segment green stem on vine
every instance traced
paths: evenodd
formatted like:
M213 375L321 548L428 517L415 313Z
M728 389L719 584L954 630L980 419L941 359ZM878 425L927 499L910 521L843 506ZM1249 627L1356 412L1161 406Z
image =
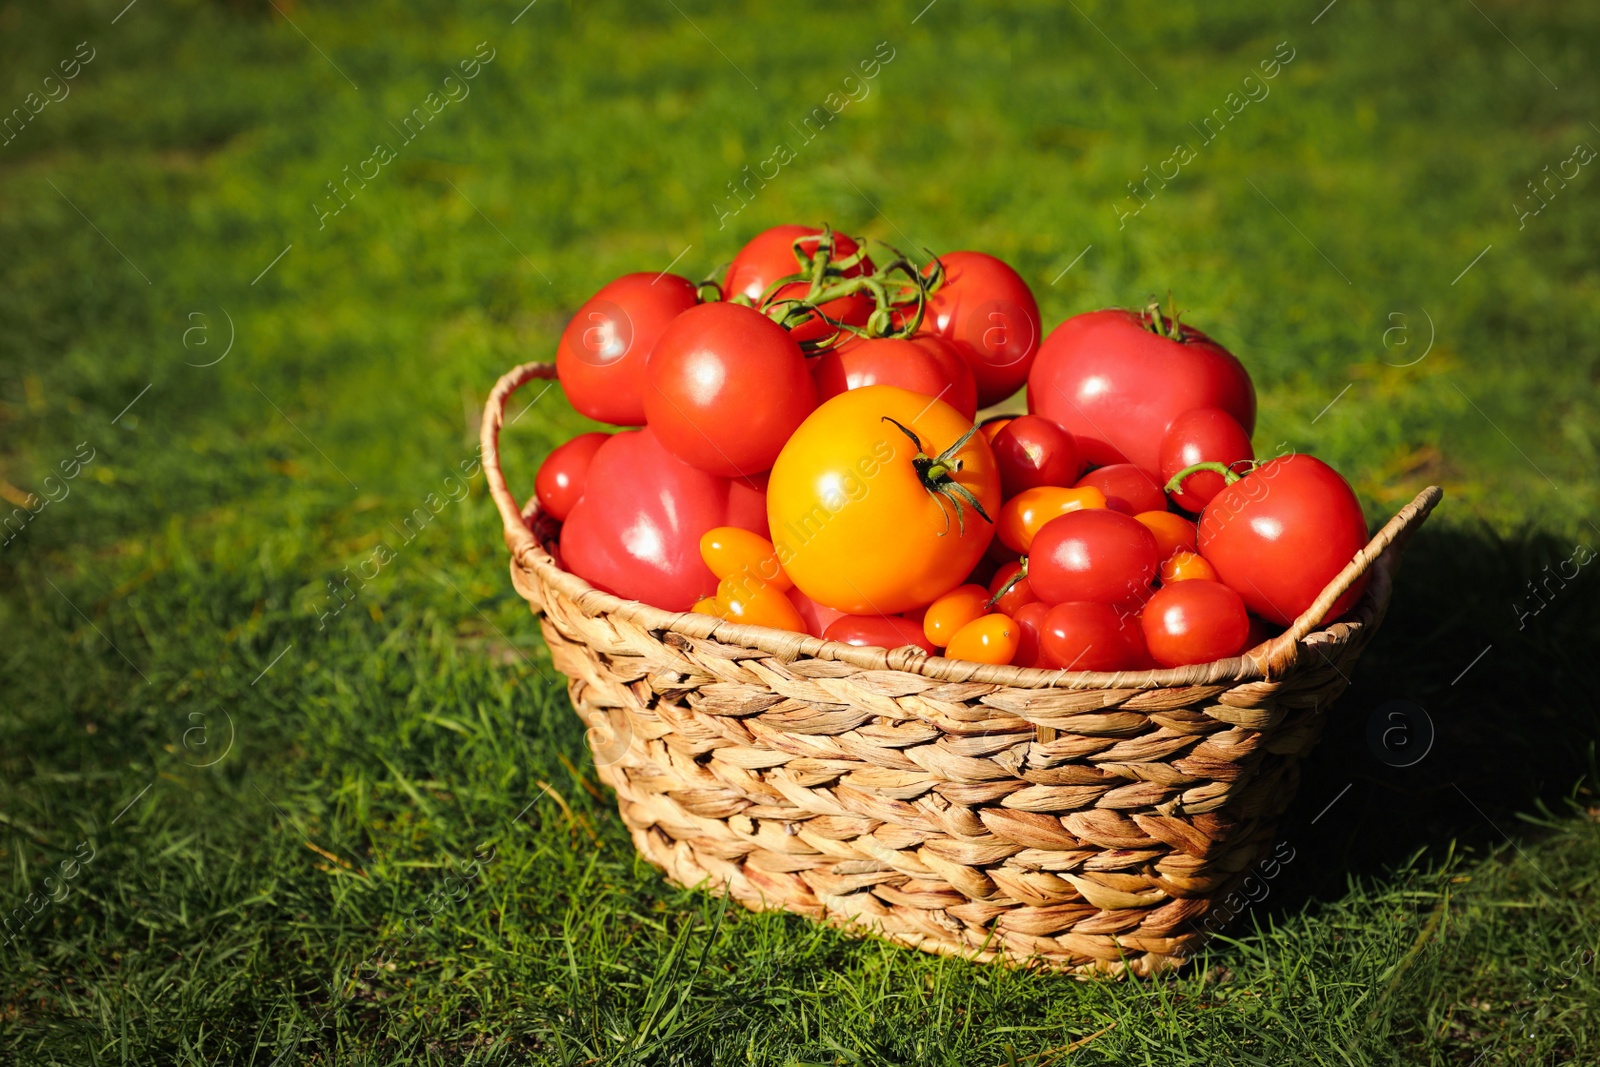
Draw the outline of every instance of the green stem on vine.
M993 523L992 519L969 489L955 480L953 475L962 469L962 461L956 456L980 428L974 426L938 455L930 457L925 453L921 440L915 432L889 416L882 416L880 420L891 423L911 440L918 451L912 462L924 488L933 494L945 516L946 526L939 536L947 535L949 526L949 514L945 511L946 501L954 508L960 533L964 535L965 508L969 507L977 512L986 522Z
M1020 559L1020 569L991 596L985 605L985 612L992 611L996 604L1016 585L1028 577L1028 557L1024 554Z
M1226 465L1216 461L1203 461L1180 470L1171 478L1164 488L1165 493L1175 493L1179 491L1183 482L1191 475L1204 471L1209 471L1223 475L1225 485L1232 485L1243 477Z

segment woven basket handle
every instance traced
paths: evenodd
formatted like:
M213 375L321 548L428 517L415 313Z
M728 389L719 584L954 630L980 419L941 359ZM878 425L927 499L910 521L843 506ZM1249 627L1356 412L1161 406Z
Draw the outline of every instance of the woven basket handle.
M556 370L554 364L543 362L529 362L513 368L498 380L486 400L480 432L483 465L489 490L501 517L506 541L514 557L520 559L526 551L539 549L538 541L522 518L521 506L509 488L502 471L499 449L499 435L504 421L505 409L511 395L528 382L537 379L555 380Z
M1302 640L1322 624L1324 616L1339 598L1393 545L1400 544L1421 524L1443 496L1442 488L1430 485L1390 519L1327 585L1315 600L1284 633L1263 645L1260 651L1252 654L1269 678L1280 677L1296 664L1303 649Z

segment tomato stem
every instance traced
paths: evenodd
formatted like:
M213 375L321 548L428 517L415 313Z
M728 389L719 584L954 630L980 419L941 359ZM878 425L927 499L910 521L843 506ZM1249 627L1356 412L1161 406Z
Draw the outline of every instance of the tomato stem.
M1180 470L1171 478L1164 488L1165 493L1175 493L1180 490L1183 482L1191 475L1204 471L1210 471L1223 475L1225 485L1232 485L1243 477L1226 465L1216 461L1203 461Z
M1024 554L1020 559L1020 569L991 596L985 605L985 612L992 611L998 601L1008 593L1011 589L1028 576L1028 557Z
M960 533L964 534L965 508L970 507L992 526L993 520L970 490L954 479L953 475L961 471L963 464L957 455L980 429L975 425L938 455L931 457L926 454L921 440L914 431L889 416L882 416L880 420L891 423L911 440L918 452L911 462L924 488L933 494L943 513L947 501L954 508ZM948 534L949 514L945 512L946 526L939 536Z
M1173 299L1169 289L1169 313L1164 316L1160 309L1160 301L1154 298L1145 308L1142 315L1146 329L1158 335L1181 343L1186 341L1187 337L1179 320L1180 312L1175 312Z

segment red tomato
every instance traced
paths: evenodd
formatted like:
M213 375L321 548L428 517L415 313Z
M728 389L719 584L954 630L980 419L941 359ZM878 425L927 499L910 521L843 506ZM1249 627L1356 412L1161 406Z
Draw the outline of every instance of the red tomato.
M1002 595L1000 591L1018 575L1022 568L1020 563L1013 561L1001 565L990 581L988 587L990 596L995 599L992 607L993 611L1015 618L1017 610L1027 604L1038 600L1026 576L1019 578Z
M1224 582L1238 592L1251 612L1285 627L1312 605L1321 591L1368 542L1366 522L1352 488L1335 470L1314 457L1293 454L1269 461L1226 487L1206 505L1198 524L1199 550ZM1336 619L1356 601L1367 584L1365 574L1326 612L1325 619Z
M724 279L723 291L728 298L741 294L760 306L765 292L778 280L800 273L803 268L793 249L797 239L808 258L815 256L822 230L798 225L783 225L766 230L747 243L734 258ZM860 293L822 303L818 311L834 320L864 326L875 307L875 302L868 293ZM795 342L825 338L834 332L833 326L814 315L789 330ZM783 286L767 297L767 306L778 300L799 300L808 297L809 282L795 282ZM836 232L830 262L837 262L856 253L858 245L850 236ZM848 278L872 272L870 258L844 272Z
M1035 600L1022 606L1012 616L1018 627L1018 648L1011 661L1013 665L1021 667L1047 667L1040 642L1042 627L1051 607L1041 601Z
M1009 664L1018 650L1020 629L1012 619L1003 614L987 614L968 623L952 636L944 654L949 658L989 664Z
M658 338L673 319L698 303L697 287L685 278L670 274L636 273L623 276L605 285L578 310L563 332L557 348L556 361L559 380L574 408L592 419L619 425L638 426L645 422L644 394L646 361Z
M1122 631L1118 613L1107 603L1076 601L1056 604L1049 610L1040 629L1040 642L1046 667L1074 671L1113 671L1131 668L1133 657Z
M847 615L840 615L828 626L824 635L825 639L857 646L892 648L914 645L933 655L937 650L928 640L916 622L897 616Z
M806 626L806 630L811 636L820 638L824 637L827 627L834 621L842 617L843 613L814 601L795 588L790 588L786 595L799 613Z
M877 384L897 386L926 396L938 397L971 420L976 414L976 389L970 369L952 349L938 338L916 339L853 337L809 360L819 403L848 390Z
M1249 436L1232 415L1217 407L1194 408L1176 417L1163 435L1160 448L1160 475L1163 483L1167 483L1182 470L1200 462L1218 462L1235 469L1255 458ZM1190 512L1199 512L1224 486L1223 476L1213 471L1202 471L1189 476L1171 495L1173 502Z
M1088 472L1077 483L1077 487L1096 487L1104 493L1108 508L1131 515L1151 511L1166 511L1167 500L1161 484L1147 472L1131 464L1113 464Z
M1182 551L1186 554L1195 553L1197 546L1196 524L1183 517L1164 510L1142 512L1135 515L1135 519L1152 531L1157 541L1159 558L1165 562L1176 553Z
M594 455L610 435L599 431L578 435L554 449L541 465L536 475L535 488L541 511L557 521L564 521L583 492L586 476Z
M1110 309L1073 316L1051 333L1040 349L1029 378L1029 409L1052 418L1075 436L1087 461L1098 464L1130 462L1147 471L1159 471L1161 438L1172 421L1185 411L1202 406L1219 407L1235 417L1248 433L1255 428L1255 394L1247 372L1235 357L1193 327L1181 326L1181 341L1150 331L1151 313Z
M815 390L800 349L788 333L757 310L726 302L702 304L680 315L663 332L648 360L645 411L650 426L670 452L707 472L727 476L756 474L770 468L785 442L816 405Z
M1001 473L1003 496L1008 499L1027 489L1046 486L1071 487L1083 470L1076 444L1071 435L1049 419L1034 415L1024 415L1011 420L991 438Z
M1038 307L1030 288L1011 267L998 258L980 252L958 251L939 257L944 269L944 284L929 296L921 330L954 341L976 376L979 407L986 407L1012 395L1027 381L1042 333Z
M767 516L766 497L768 472L731 479L729 486L728 513L728 525L744 528L770 539Z
M1065 514L1045 524L1032 541L1029 556L1029 580L1034 593L1043 601L1056 604L1072 601L1093 601L1109 604L1139 603L1146 597L1159 565L1157 541L1151 531L1132 517L1106 509L1086 509Z
M590 465L586 489L564 523L560 535L561 556L567 568L600 589L671 611L684 611L716 588L717 580L701 559L699 541L710 528L735 524L730 514L730 482L684 463L661 446L651 429L616 433L601 446Z
M1150 654L1160 666L1171 667L1210 662L1236 655L1244 648L1250 628L1244 602L1236 591L1219 582L1196 579L1165 586L1153 595L1143 609L1141 629Z

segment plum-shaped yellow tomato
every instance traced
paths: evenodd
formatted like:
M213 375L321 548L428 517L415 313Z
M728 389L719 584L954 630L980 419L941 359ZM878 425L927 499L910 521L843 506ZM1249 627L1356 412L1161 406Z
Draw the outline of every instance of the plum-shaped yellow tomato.
M922 607L963 582L989 546L1001 498L1000 477L990 445L972 423L947 403L897 387L878 385L847 391L821 404L788 439L771 470L767 500L769 524L779 563L800 591L818 603L849 614L888 615Z

